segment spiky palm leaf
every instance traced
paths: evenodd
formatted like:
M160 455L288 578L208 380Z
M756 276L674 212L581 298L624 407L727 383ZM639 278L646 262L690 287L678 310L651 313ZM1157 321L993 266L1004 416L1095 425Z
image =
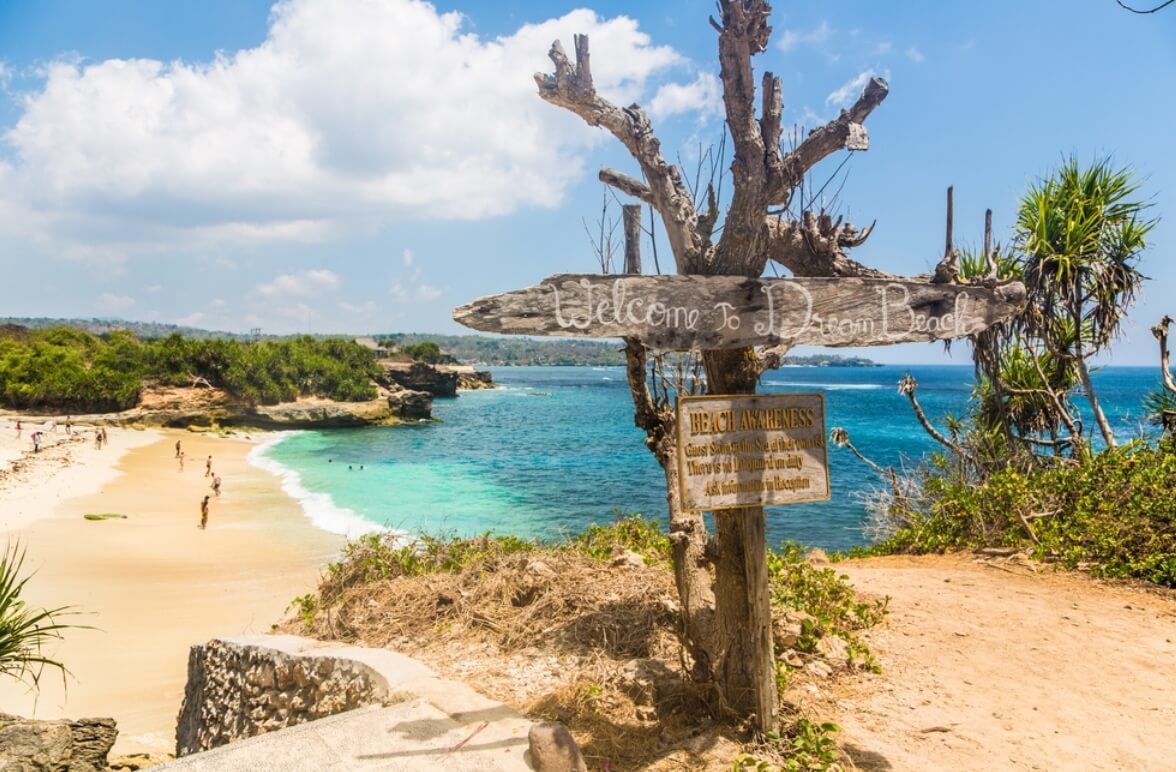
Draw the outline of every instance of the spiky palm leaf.
M80 626L62 623L56 620L70 613L69 608L41 609L30 606L20 597L30 576L21 577L25 556L25 549L17 544L8 544L0 555L0 675L31 681L32 685L36 686L45 667L55 668L64 675L66 670L62 663L44 654L44 648L51 640L60 639L62 630Z

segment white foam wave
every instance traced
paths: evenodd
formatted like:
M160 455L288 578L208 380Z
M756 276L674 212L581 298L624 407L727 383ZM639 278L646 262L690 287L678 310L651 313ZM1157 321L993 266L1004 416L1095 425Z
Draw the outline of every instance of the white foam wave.
M819 389L831 391L846 390L873 390L886 388L880 384L811 383L807 382L779 381L764 381L763 384L770 386L782 386Z
M341 534L350 539L366 534L384 532L392 530L365 519L352 510L336 505L329 494L309 491L302 484L300 473L267 456L266 452L296 432L283 432L252 448L247 457L248 462L254 466L278 477L283 491L299 502L304 513L314 526L331 533Z

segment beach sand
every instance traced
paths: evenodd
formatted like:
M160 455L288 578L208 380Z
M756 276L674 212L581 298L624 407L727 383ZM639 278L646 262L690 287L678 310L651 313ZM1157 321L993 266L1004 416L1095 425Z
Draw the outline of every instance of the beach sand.
M167 430L136 431L112 427L108 447L96 451L91 431L81 441L49 448L38 458L23 457L25 470L5 476L0 491L0 531L27 547L26 570L37 570L26 587L25 600L42 607L73 606L82 613L68 620L95 630L68 630L50 652L72 671L64 690L58 672L45 670L39 695L7 678L0 679L0 711L40 718L114 716L121 732L114 753L173 751L175 721L182 698L189 646L218 636L268 632L294 597L313 590L321 568L339 552L344 540L311 526L297 502L281 491L278 478L249 464L245 457L256 442ZM209 454L222 481L222 495L211 499L207 530L199 530L200 500L211 492L204 461ZM85 513L120 513L128 518L88 522ZM174 446L181 439L186 458L184 471L179 471Z

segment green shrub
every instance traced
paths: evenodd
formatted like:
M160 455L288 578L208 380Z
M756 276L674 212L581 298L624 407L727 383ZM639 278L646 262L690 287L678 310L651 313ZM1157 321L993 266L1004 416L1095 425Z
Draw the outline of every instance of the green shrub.
M881 544L879 549L889 552L927 552L955 548L998 546L1024 547L1037 558L1055 560L1067 568L1085 568L1097 576L1141 578L1164 586L1176 586L1176 454L1171 440L1154 447L1138 443L1103 452L1084 461L1025 472L1009 470L994 473L979 484L928 471L923 482L921 498L902 509L906 524Z

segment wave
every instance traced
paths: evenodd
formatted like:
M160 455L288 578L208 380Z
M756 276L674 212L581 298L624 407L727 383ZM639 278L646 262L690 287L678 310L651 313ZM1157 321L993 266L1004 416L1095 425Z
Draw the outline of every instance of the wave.
M805 387L831 391L846 390L873 390L885 388L887 387L881 384L857 384L835 383L818 383L787 381L763 381L764 385L772 386Z
M278 477L283 491L298 502L304 513L314 526L331 533L340 534L351 540L365 534L393 531L368 520L349 509L336 505L329 494L309 491L304 487L299 473L268 456L268 451L297 432L283 432L253 447L247 455L247 461L254 466Z

